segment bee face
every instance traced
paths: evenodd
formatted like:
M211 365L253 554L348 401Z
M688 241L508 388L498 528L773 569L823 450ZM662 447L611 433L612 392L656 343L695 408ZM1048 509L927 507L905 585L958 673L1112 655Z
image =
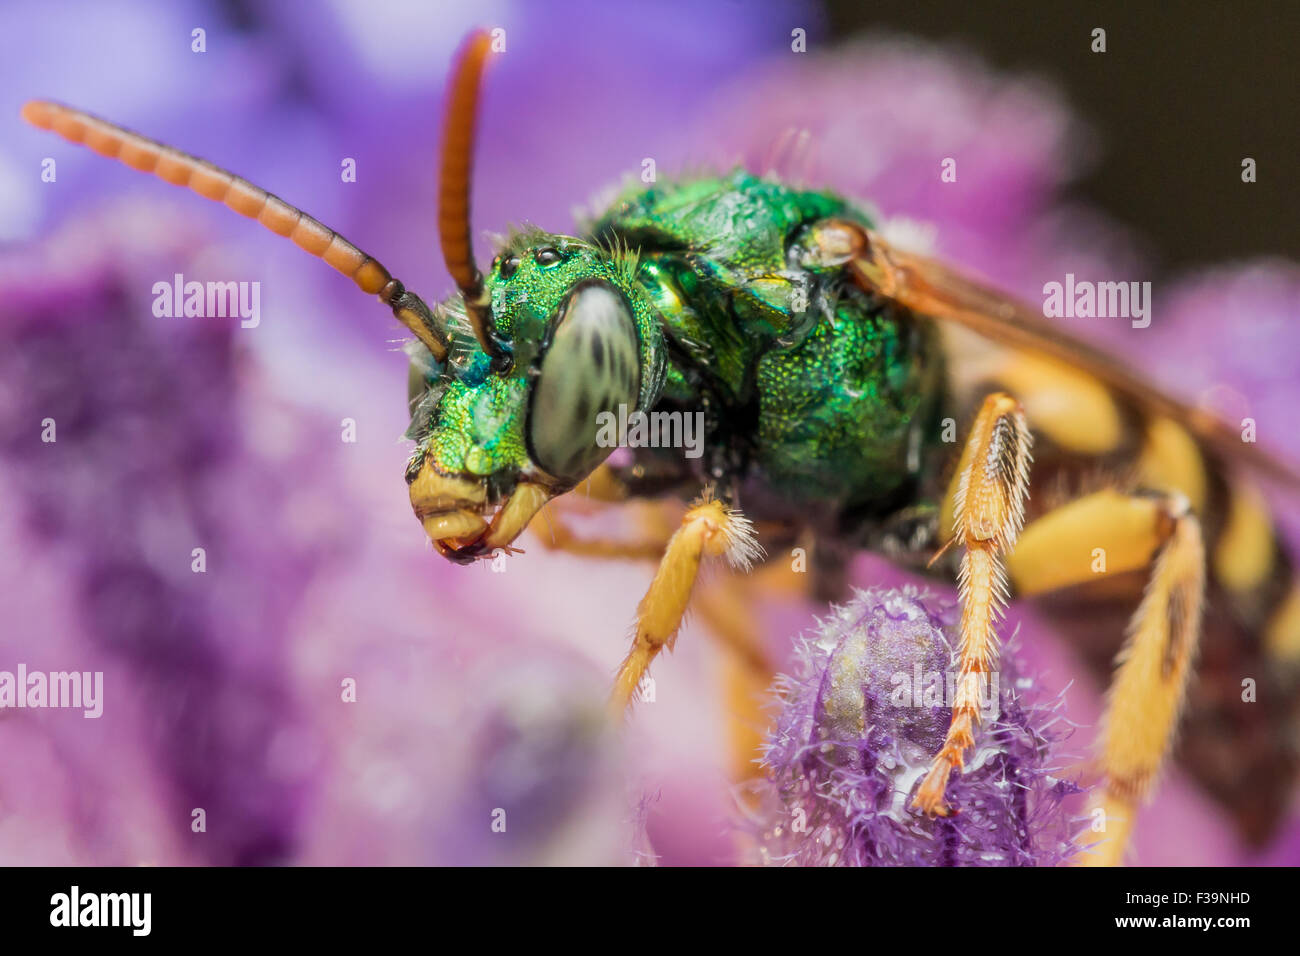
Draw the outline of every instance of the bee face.
M530 232L513 239L494 260L486 280L495 332L512 356L508 368L500 371L469 335L459 336L444 375L429 388L438 391L418 451L424 457L411 482L412 505L442 553L453 560L465 560L510 543L547 499L568 490L592 472L614 450L598 441L602 414L636 409L641 401L643 342L633 301L639 296L617 264L599 248L569 237Z

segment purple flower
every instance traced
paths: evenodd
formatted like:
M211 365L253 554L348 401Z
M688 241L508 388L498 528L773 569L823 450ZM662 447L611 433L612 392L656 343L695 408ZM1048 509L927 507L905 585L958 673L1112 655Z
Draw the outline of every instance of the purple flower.
M287 860L294 847L293 830L312 758L287 759L286 742L295 739L311 753L287 680L285 636L304 589L341 543L337 527L293 528L297 481L247 432L247 407L234 399L241 374L230 323L158 320L149 310L149 284L135 279L135 267L164 274L168 258L194 247L195 233L158 211L142 219L159 231L139 230L138 209L115 209L2 263L0 297L10 305L0 323L0 464L15 520L5 531L22 563L5 576L13 585L52 562L61 566L57 639L39 591L9 619L0 665L103 672L103 716L93 722L46 710L12 728L54 740L72 780L110 779L125 747L144 746L156 781L162 851L116 844L109 834L120 825L91 794L72 830L91 860L135 863L145 854L215 863L267 863ZM75 261L80 269L56 285L47 281L53 261ZM305 452L306 431L289 432L279 453ZM116 231L114 248L96 237Z
M956 606L915 589L860 591L797 645L794 674L779 679L779 712L763 758L771 777L760 839L761 858L776 864L957 866L1054 865L1067 861L1080 849L1070 835L1075 824L1062 802L1080 789L1058 776L1060 735L1054 730L1062 700L1046 704L1032 700L1040 692L1034 679L1020 674L1010 651L1003 649L1001 669L988 676L981 698L981 724L964 770L951 778L946 795L956 814L931 820L909 808L911 797L942 745L949 722L957 659L953 647Z
M463 778L452 783L452 801L437 821L439 862L466 865L625 865L653 860L644 838L644 800L638 801L627 790L617 722L610 719L603 679L583 663L534 657L531 664L479 675L484 693L460 720L472 758Z

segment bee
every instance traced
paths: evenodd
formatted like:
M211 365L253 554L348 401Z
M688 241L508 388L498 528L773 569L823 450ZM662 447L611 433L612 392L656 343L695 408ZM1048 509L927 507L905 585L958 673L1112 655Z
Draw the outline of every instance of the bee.
M842 589L844 555L865 548L957 580L961 606L956 693L947 737L910 799L918 814L947 816L946 786L975 742L981 681L997 668L999 622L1012 599L1060 594L1129 599L1130 624L1082 642L1115 665L1097 752L1107 840L1084 863L1122 863L1135 815L1172 747L1201 642L1207 595L1237 643L1220 639L1212 659L1231 685L1248 672L1269 683L1268 702L1243 708L1222 695L1203 694L1191 707L1192 720L1252 746L1192 755L1191 768L1258 838L1281 814L1294 769L1289 749L1261 744L1270 722L1291 720L1282 674L1300 658L1300 594L1259 493L1229 466L1296 483L1292 472L1212 416L1153 390L1137 373L1047 323L1038 312L942 264L889 243L869 213L834 193L801 189L742 171L625 189L575 237L524 228L506 238L485 275L476 264L470 231L470 175L480 87L491 40L480 31L469 36L450 72L441 161L437 231L457 292L433 308L347 239L262 188L209 163L67 106L35 100L22 109L28 122L231 207L318 256L381 301L414 336L409 394L415 448L405 475L415 516L442 557L462 565L509 550L547 503L584 485L595 498L616 503L668 495L690 504L665 543L610 697L613 709L624 712L658 654L674 642L704 561L721 558L742 571L799 542L812 542L818 589L832 597ZM654 446L632 448L630 462L613 467L601 424L629 414L698 416L705 437L697 459ZM970 423L961 442L943 436L956 420ZM554 546L592 553L567 535Z

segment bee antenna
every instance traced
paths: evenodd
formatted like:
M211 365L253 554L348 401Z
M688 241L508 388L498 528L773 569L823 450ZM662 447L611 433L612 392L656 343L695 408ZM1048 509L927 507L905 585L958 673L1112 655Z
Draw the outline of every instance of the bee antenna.
M495 366L501 368L509 365L509 356L495 333L490 300L483 278L474 261L470 228L470 190L474 141L482 74L492 38L485 30L476 30L466 38L449 75L447 104L444 119L439 192L438 227L444 261L463 298L467 317L480 347L492 357Z
M418 337L438 362L445 362L450 347L443 314L430 309L419 296L408 290L383 265L339 234L278 197L227 170L85 112L56 102L33 100L23 105L21 117L36 127L54 132L72 143L83 144L98 153L219 202L292 241L354 281L364 292L374 295L391 308L395 317Z

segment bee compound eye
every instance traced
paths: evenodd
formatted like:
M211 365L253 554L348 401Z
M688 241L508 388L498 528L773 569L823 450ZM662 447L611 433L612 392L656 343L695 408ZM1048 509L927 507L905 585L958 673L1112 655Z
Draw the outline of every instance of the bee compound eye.
M554 247L542 247L535 251L535 259L538 264L544 266L552 265L560 261L560 254Z
M518 268L519 264L519 260L518 256L510 256L501 263L499 273L503 279L509 279L514 275Z
M540 467L557 478L577 481L590 472L614 449L600 444L601 413L618 415L621 405L630 411L636 408L640 379L638 336L630 307L616 290L602 281L584 282L571 292L561 310L552 341L542 359L540 373L534 383L527 424L527 437L530 454Z

